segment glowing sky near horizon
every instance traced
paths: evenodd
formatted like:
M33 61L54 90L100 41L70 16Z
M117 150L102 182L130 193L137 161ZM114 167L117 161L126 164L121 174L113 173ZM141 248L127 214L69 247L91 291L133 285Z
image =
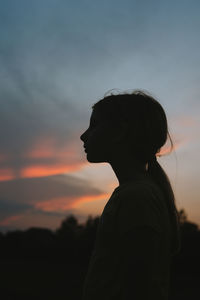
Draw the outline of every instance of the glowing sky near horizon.
M199 34L200 22L200 2L191 0L147 1L85 0L79 1L45 0L0 1L0 99L1 103L0 120L0 231L23 229L34 226L47 227L54 229L58 227L63 218L72 213L82 222L89 215L99 215L113 190L119 184L109 164L91 164L87 162L80 136L88 127L92 104L101 98L107 91L115 88L121 91L141 88L148 91L158 98L167 113L170 131L176 147L175 153L158 159L170 177L175 192L178 208L184 208L190 220L200 225L200 187L199 183L200 173L199 161L200 139L200 50L200 38Z

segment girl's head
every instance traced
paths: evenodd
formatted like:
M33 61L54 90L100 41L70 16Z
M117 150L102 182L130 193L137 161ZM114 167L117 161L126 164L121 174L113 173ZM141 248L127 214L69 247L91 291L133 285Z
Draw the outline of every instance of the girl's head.
M161 105L151 96L141 91L135 91L130 94L109 95L100 100L92 106L93 110L90 121L90 125L86 132L81 137L85 145L88 156L87 157L90 162L108 162L111 156L117 153L119 155L129 153L134 156L143 163L146 163L154 158L156 154L165 143L167 139L168 132L166 115Z

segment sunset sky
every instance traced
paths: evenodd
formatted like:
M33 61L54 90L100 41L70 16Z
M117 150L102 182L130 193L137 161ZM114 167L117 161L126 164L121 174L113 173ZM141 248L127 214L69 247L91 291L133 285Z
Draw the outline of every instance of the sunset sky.
M118 186L118 181L110 165L105 163L91 163L87 161L80 135L87 129L92 110L91 106L109 90L116 89L121 92L133 89L145 89L158 99L164 108L168 117L169 127L176 149L172 154L158 159L170 177L174 190L178 209L184 208L190 221L194 222L200 226L200 165L199 161L200 143L200 2L196 0L145 0L100 0L33 0L5 1L1 0L0 5L0 105L0 232L17 229L25 229L32 227L58 228L62 220L72 213L83 223L89 215L100 215L114 188Z

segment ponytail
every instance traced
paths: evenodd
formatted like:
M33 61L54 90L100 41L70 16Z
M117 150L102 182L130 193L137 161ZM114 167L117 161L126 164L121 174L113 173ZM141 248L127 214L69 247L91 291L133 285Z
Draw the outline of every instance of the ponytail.
M158 162L156 158L156 156L154 156L148 163L148 172L149 174L152 178L160 187L163 192L165 201L167 206L171 223L171 254L172 256L176 254L180 251L181 246L180 229L180 225L178 216L178 212L176 208L174 194L169 179L167 175L161 166Z

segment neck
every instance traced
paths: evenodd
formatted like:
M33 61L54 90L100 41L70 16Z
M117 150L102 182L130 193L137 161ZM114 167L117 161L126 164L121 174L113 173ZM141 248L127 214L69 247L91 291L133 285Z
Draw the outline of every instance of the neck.
M147 174L146 173L146 164L141 162L135 158L130 157L130 156L127 155L119 158L112 157L112 158L109 162L119 182L119 185L121 185L129 181L133 180L139 176Z

